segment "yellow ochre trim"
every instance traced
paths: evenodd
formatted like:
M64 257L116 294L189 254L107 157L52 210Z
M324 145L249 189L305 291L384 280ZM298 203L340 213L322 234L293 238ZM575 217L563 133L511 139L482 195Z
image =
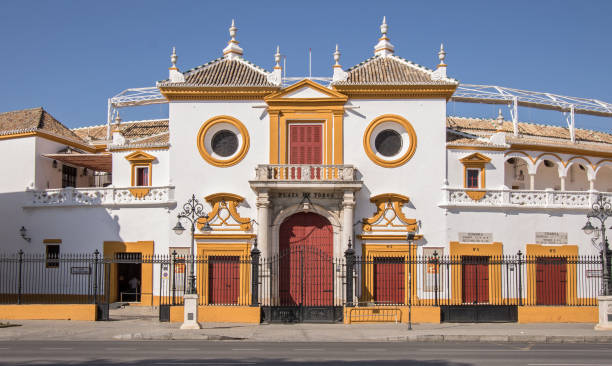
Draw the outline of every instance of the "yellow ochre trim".
M417 227L416 223L416 219L408 219L404 214L402 210L404 204L410 201L409 197L398 194L392 193L387 193L374 196L369 200L377 206L377 210L372 217L362 219L363 231L371 232L372 231L416 231ZM405 225L397 225L392 223L395 218L397 218ZM387 214L388 210L392 212L391 219ZM387 221L380 224L375 224L382 220Z
M62 239L44 239L43 242L45 244L60 244L62 243Z
M213 206L212 211L208 214L208 218L200 218L197 222L199 230L208 221L213 230L240 231L249 231L252 227L250 218L242 218L237 211L237 206L244 201L244 198L238 195L230 193L216 193L205 197L206 201ZM229 213L229 217L221 217L220 212L225 209ZM233 224L227 221L232 217L238 224ZM220 222L211 223L216 219Z
M416 151L417 143L417 139L415 131L411 124L404 118L398 115L390 114L385 114L374 119L367 127L363 139L363 146L368 157L377 165L388 168L392 168L400 166L410 160ZM377 156L370 146L370 142L373 131L378 125L385 122L395 122L401 125L405 129L409 136L410 141L410 145L405 154L402 156L394 160L385 160Z
M274 87L195 87L158 87L161 93L167 100L260 100L269 94L277 92L280 88Z
M105 241L103 244L103 256L106 258L114 258L116 253L141 253L142 257L152 256L154 253L154 241L125 242L111 241ZM141 263L141 300L139 304L145 306L153 306L153 263ZM110 274L106 278L110 278L110 301L113 302L119 301L118 280L118 268L116 262L109 265Z
M76 142L49 134L42 131L33 131L31 132L16 133L12 134L0 135L0 140L21 138L28 137L39 137L56 142L69 146L84 150L90 153L95 153L97 148Z
M452 96L458 85L453 85L449 86L445 85L440 86L428 85L424 86L420 85L334 85L333 89L353 99L393 99L426 98L443 98L447 100Z
M466 193L472 200L477 201L481 200L486 194L486 191L482 191L478 190L479 191L466 191Z
M473 244L461 243L454 241L450 241L450 255L459 258L463 256L472 256L495 257L503 256L503 244L500 242L495 242L488 244ZM488 298L490 303L502 303L502 275L501 266L488 265L489 277L488 281L489 285L489 294ZM462 275L461 271L455 271L452 277L451 289L452 291L452 303L461 303L463 298L462 295Z
M44 304L21 304L19 305L0 305L0 319L11 320L64 320L87 321L96 321L96 304Z
M129 190L132 195L138 199L142 199L144 197L150 192L150 188L130 188Z
M197 146L202 158L210 164L217 167L227 167L232 166L240 162L247 154L250 144L250 140L247 128L237 119L233 117L225 115L220 115L211 118L202 125L197 135ZM221 159L215 158L206 150L205 141L206 134L210 128L219 123L228 123L234 126L240 132L242 139L242 145L237 153L232 157L228 159Z
M577 245L553 245L531 244L526 244L526 257L533 259L539 257L552 257L565 258L569 259L566 265L566 304L577 304L578 301L576 284L576 280L571 280L577 278L577 264L570 259L578 257L579 250ZM536 304L537 299L536 270L537 262L532 261L526 263L527 269L527 304Z
M458 160L463 164L464 168L464 187L468 189L468 181L467 183L468 174L467 173L468 169L479 169L480 173L479 186L477 187L482 189L486 188L486 172L485 165L491 161L490 158L477 152ZM477 201L484 197L484 193L480 194L480 192L476 192L468 195L469 197Z
M599 308L596 306L518 306L518 323L598 323L598 314Z
M216 240L223 239L230 239L234 240L241 239L247 240L255 238L258 235L254 234L195 234L194 237L196 239L212 239Z
M241 306L228 306L216 305L214 306L198 306L198 322L212 322L235 323L254 323L259 324L261 321L261 307ZM170 322L184 322L184 306L170 306Z
M157 158L149 154L140 150L138 150L126 156L125 159L129 161L131 165L131 186L136 186L137 182L136 175L136 171L138 167L144 167L148 168L148 182L147 186L152 186L152 162ZM145 188L141 189L133 189L135 190L130 189L131 194L135 197L140 199L150 192L148 190L144 193Z
M407 235L399 234L395 235L389 234L375 235L377 234L360 234L362 235L357 235L358 238L362 240L382 241L385 240L400 240L407 241ZM423 238L423 234L415 234L414 239L415 240L419 240Z

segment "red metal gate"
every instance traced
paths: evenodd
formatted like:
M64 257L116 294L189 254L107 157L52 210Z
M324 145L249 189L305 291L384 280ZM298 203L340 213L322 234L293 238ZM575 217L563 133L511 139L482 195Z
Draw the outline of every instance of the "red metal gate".
M313 213L298 213L286 219L280 227L279 250L280 269L279 286L280 305L285 306L333 306L333 260L332 256L333 244L333 233L331 225L328 220L321 216Z
M238 304L240 277L239 269L240 265L240 259L236 256L210 256L208 265L209 297L208 304Z
M463 303L472 303L474 304L489 303L489 258L482 256L462 256L462 293Z
M567 262L566 258L552 257L540 257L536 259L536 305L566 305L567 266Z
M374 266L374 299L376 303L385 304L403 304L405 296L405 272L404 268L406 263L403 257L376 257L373 262Z

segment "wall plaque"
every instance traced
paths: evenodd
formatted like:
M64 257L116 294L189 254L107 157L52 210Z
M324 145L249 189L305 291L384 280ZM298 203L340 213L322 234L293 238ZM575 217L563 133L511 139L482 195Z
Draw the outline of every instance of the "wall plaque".
M536 236L535 239L537 244L568 244L568 232L536 232Z
M493 238L492 233L467 232L458 232L459 242L472 243L489 243L493 242Z

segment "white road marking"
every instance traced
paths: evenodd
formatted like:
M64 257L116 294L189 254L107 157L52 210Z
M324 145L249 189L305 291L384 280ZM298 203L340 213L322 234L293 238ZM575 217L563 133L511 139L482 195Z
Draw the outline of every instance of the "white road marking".
M168 350L181 351L198 351L202 349L196 348L172 348Z
M73 350L73 348L54 347L43 347L39 349L43 350Z
M294 351L324 351L324 349L320 348L298 348L294 349Z
M386 349L382 348L363 348L361 349L356 349L356 351L370 352L387 351Z
M136 350L136 348L118 347L108 347L104 349L110 351L123 351L132 350Z
M10 348L6 347L0 347L0 350L7 350Z
M256 349L252 348L254 349L248 348L234 348L231 350L236 351L260 351L263 349Z
M530 366L610 366L610 364L590 363L531 363L526 365Z

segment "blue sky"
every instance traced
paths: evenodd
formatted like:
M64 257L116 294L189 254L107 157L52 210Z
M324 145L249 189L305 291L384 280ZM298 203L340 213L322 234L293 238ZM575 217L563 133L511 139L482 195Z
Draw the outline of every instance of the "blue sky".
M0 84L0 112L42 106L69 127L106 123L107 99L126 88L150 86L167 76L171 47L176 46L179 57L178 68L185 70L219 57L228 39L228 28L232 18L236 19L238 38L246 59L269 70L273 67L273 54L277 44L286 56L288 76L308 76L308 48L312 48L313 76L331 76L335 43L339 43L342 54L341 63L345 69L372 56L382 16L387 15L390 37L398 55L431 68L437 64L437 52L441 42L445 43L449 75L465 83L489 84L589 98L612 102L612 41L612 1L317 1L65 1L22 1L3 1L0 7L0 43L3 49L0 65L4 75ZM449 114L468 116L494 117L499 107L449 103ZM561 113L521 109L519 115L522 121L557 124L563 121ZM163 105L122 111L123 119L165 117L168 111ZM577 116L577 126L610 131L612 118ZM508 109L504 107L504 115L509 118Z

